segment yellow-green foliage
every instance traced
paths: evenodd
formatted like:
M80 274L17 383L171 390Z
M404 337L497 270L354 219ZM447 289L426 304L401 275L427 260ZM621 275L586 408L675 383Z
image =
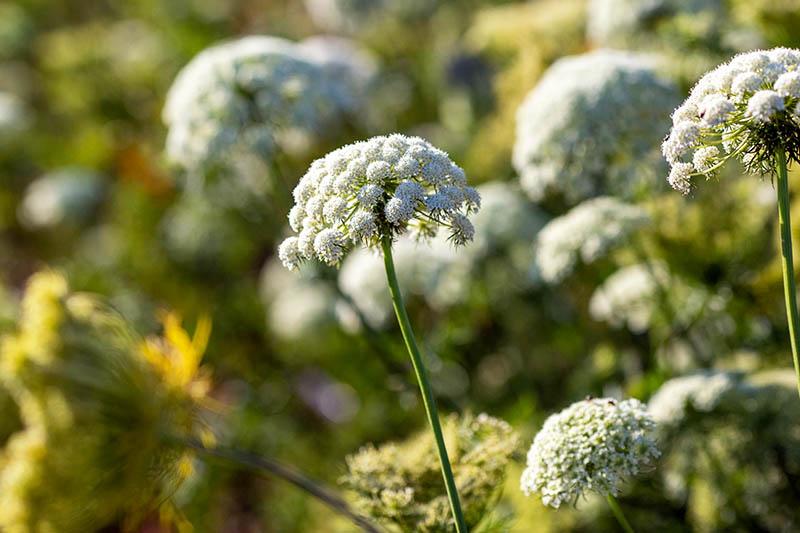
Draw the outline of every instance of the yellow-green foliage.
M800 1L796 0L729 0L735 14L744 24L755 24L760 29L770 46L780 46L795 47L800 45L800 38L797 33L797 29L800 24Z
M452 531L452 517L444 488L441 471L433 440L429 431L423 431L404 442L365 447L347 459L348 472L341 480L342 485L353 493L355 508L387 526L403 531L430 533L443 533ZM485 518L496 502L505 479L507 464L520 443L511 427L503 421L485 415L473 416L467 415L460 419L452 415L444 421L444 433L467 525L472 529Z
M511 152L514 140L516 111L526 94L532 89L547 66L560 56L581 51L584 42L585 4L582 0L544 0L484 8L477 13L465 38L471 48L498 61L502 68L495 79L496 110L485 119L476 132L466 153L465 169L475 181L484 181L502 177L510 172Z
M174 490L189 470L189 457L171 444L170 438L184 438L198 433L197 402L206 388L191 386L199 358L198 345L173 343L176 337L146 343L132 332L123 319L90 295L71 292L64 278L53 272L36 274L30 282L22 304L22 314L18 331L4 340L0 357L0 374L20 408L24 429L10 437L0 473L0 530L10 533L41 532L65 533L89 531L119 519L140 517L154 502Z

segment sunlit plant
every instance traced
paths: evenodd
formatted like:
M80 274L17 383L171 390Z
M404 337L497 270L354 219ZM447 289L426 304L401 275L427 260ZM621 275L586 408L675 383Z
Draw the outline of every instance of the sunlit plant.
M392 255L392 245L397 236L410 231L421 238L431 238L444 229L455 247L473 240L474 228L468 217L480 208L480 194L468 185L465 174L446 154L423 139L396 134L370 139L343 147L314 162L294 190L295 204L289 214L290 227L298 234L285 239L278 248L279 258L288 269L297 269L303 261L314 260L337 267L352 247L361 245L381 250L393 306L418 380L429 422L433 431L456 529L459 533L467 531L438 415L436 404L422 356L414 336L398 282Z
M614 249L629 240L634 232L644 226L649 220L646 211L638 206L626 203L614 197L598 197L583 202L563 215L553 219L544 226L535 239L534 275L546 283L558 283L575 271L579 264L590 264L605 256Z
M560 59L547 70L538 84L527 96L517 112L516 136L513 155L513 164L520 177L522 188L534 202L540 202L555 198L560 200L569 207L595 196L606 194L631 199L644 192L650 192L658 182L659 155L656 147L670 125L665 115L680 101L676 87L658 75L656 58L651 55L609 50L598 51Z
M575 504L579 498L590 492L595 492L606 498L612 511L622 527L629 532L633 531L615 498L620 492L622 483L636 475L653 463L660 455L653 434L656 424L642 403L634 399L619 401L607 397L576 402L561 412L550 416L536 436L528 453L527 467L521 476L521 487L525 494L539 494L544 504L556 508L565 503Z
M756 51L738 55L705 75L692 90L689 97L672 115L673 127L662 148L663 154L672 167L668 179L672 187L685 194L690 193L695 177L715 178L729 160L739 161L749 173L769 176L776 180L780 229L784 291L793 359L800 394L800 364L797 359L800 348L800 315L797 307L792 245L787 166L789 161L798 161L800 154L800 51L786 48L777 48L766 51Z
M3 340L0 356L0 377L19 408L21 426L11 435L0 454L0 530L15 533L54 531L68 533L90 531L124 520L123 527L134 527L156 509L182 531L190 526L171 502L172 495L191 474L196 456L219 460L280 478L311 494L367 532L378 531L369 521L351 511L343 500L301 473L274 460L218 445L209 425L214 403L209 397L211 382L209 371L200 365L211 330L208 319L199 320L193 337L183 329L176 314L163 315L163 334L140 338L125 319L94 295L72 291L63 275L47 271L32 276L22 303L22 315L17 331Z
M175 443L175 439L211 439L201 413L209 385L208 376L198 366L208 332L208 322L200 323L194 340L188 337L173 317L168 319L167 337L145 341L135 335L124 320L94 296L72 292L63 276L48 271L32 277L22 304L22 316L18 331L4 340L0 354L0 374L19 407L23 428L9 438L0 470L0 528L4 531L40 531L79 532L101 527L122 516L133 520L140 519L170 496L192 470L192 452Z
M446 533L452 531L452 520L447 498L441 491L435 447L428 432L415 435L403 442L390 442L377 447L368 445L347 458L347 472L339 482L353 493L356 508L385 525L395 527L402 531L413 531L423 533ZM518 438L510 425L501 420L482 414L477 416L449 417L444 420L444 431L452 450L456 478L460 491L466 524L471 529L482 526L499 498L508 465L519 444Z

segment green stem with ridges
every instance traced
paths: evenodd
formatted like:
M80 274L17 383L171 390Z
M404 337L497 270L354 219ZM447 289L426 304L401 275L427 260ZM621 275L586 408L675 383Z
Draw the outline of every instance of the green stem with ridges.
M783 149L778 149L776 153L777 165L777 189L781 243L783 279L784 283L784 293L793 362L797 379L798 393L800 395L800 364L797 359L800 348L798 341L798 333L800 329L800 317L798 313L795 278L793 262L793 253L789 198L788 174L786 156Z
M628 521L625 516L615 497L609 493L606 495L606 499L610 508L616 519L622 528L626 533L635 533L633 528Z
M434 435L446 489L454 519L457 533L468 533L461 506L456 485L446 447L435 400L425 366L413 332L400 289L396 274L391 248L392 244L390 237L384 237L381 241L387 278L393 305L404 340L411 359L422 395L424 405L430 425Z

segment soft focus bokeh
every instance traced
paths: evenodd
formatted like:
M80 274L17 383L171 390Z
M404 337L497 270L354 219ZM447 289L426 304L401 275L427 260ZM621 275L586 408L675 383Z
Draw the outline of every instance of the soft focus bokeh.
M313 160L347 143L392 131L421 136L449 153L483 197L483 210L473 217L476 241L459 250L440 236L423 245L403 236L395 245L395 264L443 413L502 418L520 434L502 490L487 490L485 532L613 532L619 528L603 501L590 498L554 511L518 490L525 450L547 415L587 396L633 397L647 403L656 417L663 456L651 470L625 486L619 501L640 531L800 531L800 409L793 383L781 277L775 191L771 183L729 165L718 180L699 184L688 198L668 188L659 146L670 128L669 114L703 73L737 52L776 46L800 47L800 0L304 0L15 0L0 3L0 334L13 331L27 278L46 267L63 273L73 290L98 293L143 336L159 334L164 309L180 315L191 330L207 316L213 325L203 363L214 372L209 396L220 415L211 422L218 442L293 464L357 504L359 484L348 471L348 459L366 445L405 440L409 454L429 457L412 439L426 427L419 393L391 307L381 258L363 249L349 254L339 270L309 263L293 274L280 266L275 248L289 233L290 192ZM355 527L284 481L197 460L192 474L172 497L195 532L346 532ZM234 75L251 83L253 108L225 107L184 70L185 87L172 87L177 75L200 52L215 45L222 60L234 47L224 44L247 35L284 38L264 48L302 59L282 78L258 70L262 56L241 58ZM0 388L0 444L20 427L19 406ZM143 531L168 531L155 514L136 527ZM503 475L481 469L495 486ZM361 452L393 457L386 448ZM103 531L123 530L123 519ZM800 221L800 199L792 211Z

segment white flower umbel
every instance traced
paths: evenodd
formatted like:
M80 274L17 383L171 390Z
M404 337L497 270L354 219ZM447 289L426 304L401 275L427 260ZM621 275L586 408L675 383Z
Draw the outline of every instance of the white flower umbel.
M447 230L451 241L458 246L473 240L474 229L467 216L476 212L480 206L480 196L474 188L467 186L464 172L443 152L422 139L395 134L377 137L343 147L314 162L294 190L295 205L289 215L290 226L298 235L287 239L280 246L279 255L286 268L295 269L302 261L316 259L330 265L338 266L346 253L354 245L377 246L383 238L391 239L409 229L422 237L433 237L442 226Z
M443 233L428 242L418 242L410 236L402 236L393 244L393 254L401 285L406 292L425 301L431 308L442 311L455 304L462 303L476 283L496 282L508 291L530 286L529 271L534 249L529 245L547 221L546 215L534 205L512 184L501 182L488 182L476 187L481 196L481 210L472 217L475 228L475 240L467 247L455 248ZM374 328L384 328L392 314L391 300L386 292L384 267L381 257L368 249L353 250L343 262L338 277L340 289L350 297L355 305ZM491 297L504 298L502 291L490 291ZM493 261L492 276L485 269L488 261Z
M800 394L800 314L797 307L792 245L791 220L789 206L788 163L800 161L800 120L796 112L800 103L800 50L775 48L767 51L756 51L740 54L703 76L692 90L688 98L672 115L673 129L662 145L662 153L672 167L668 180L674 188L685 194L690 193L695 176L715 177L720 169L731 159L739 161L749 173L775 177L778 200L784 291L793 361L796 373L798 392Z
M686 101L674 111L672 132L662 145L663 155L673 167L670 183L681 192L689 193L694 176L714 177L728 159L737 159L753 174L774 174L777 162L776 151L780 149L785 151L789 159L796 160L800 147L800 125L792 113L800 100L800 51L783 48L740 54L706 74L694 87Z
M270 158L277 148L286 149L300 137L315 140L325 136L336 127L337 121L355 109L359 96L353 93L353 84L347 77L348 70L332 68L329 58L318 58L308 49L286 40L273 37L251 36L210 47L199 54L178 74L167 96L163 118L169 129L166 148L168 157L177 164L191 171L228 163L242 154Z
M602 194L611 194L628 198L658 186L658 145L670 126L666 116L679 100L677 89L656 74L654 60L651 56L617 51L602 50L559 60L549 69L518 110L513 162L525 191L535 202L554 196L560 197L569 205L574 205L587 198Z
M557 414L550 416L536 436L528 453L527 466L521 477L521 489L527 495L538 493L544 504L557 508L564 503L573 504L582 496L589 492L615 496L619 493L624 482L652 464L660 456L652 434L656 424L642 403L634 399L619 401L609 398L581 400Z
M380 247L391 299L406 346L414 368L428 419L434 436L447 494L457 533L466 533L466 524L448 455L435 401L426 369L409 320L398 280L392 249L395 238L410 229L423 238L434 237L441 227L445 227L454 246L463 245L474 238L474 228L467 217L480 209L480 194L468 185L465 174L446 154L421 138L395 135L376 137L340 148L315 161L293 191L295 203L289 214L290 227L298 234L285 239L277 252L282 263L291 270L297 269L303 261L316 259L323 263L338 267L351 246Z
M589 264L603 257L613 248L627 239L631 234L649 221L649 217L643 209L611 197L600 197L585 201L562 216L551 220L539 233L535 243L534 273L546 283L557 283L573 272L579 261Z

